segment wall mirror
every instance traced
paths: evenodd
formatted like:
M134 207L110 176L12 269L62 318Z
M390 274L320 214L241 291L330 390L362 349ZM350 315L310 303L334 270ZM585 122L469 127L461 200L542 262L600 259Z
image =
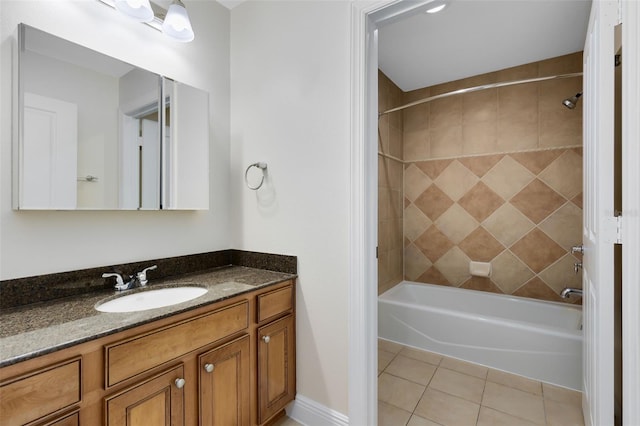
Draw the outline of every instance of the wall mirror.
M14 121L17 131L14 135L14 208L22 210L189 210L209 208L209 98L207 92L140 68L21 23L18 30L17 86L14 91Z

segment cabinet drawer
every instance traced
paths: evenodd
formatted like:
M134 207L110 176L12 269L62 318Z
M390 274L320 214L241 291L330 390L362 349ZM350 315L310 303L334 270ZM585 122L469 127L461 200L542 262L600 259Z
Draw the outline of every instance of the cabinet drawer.
M21 425L55 412L69 407L81 401L81 358L75 358L29 374L4 383L0 387L0 424L5 426L14 425Z
M258 322L262 322L283 313L291 311L293 304L293 289L292 285L257 296L257 305L258 313L257 311Z
M248 308L248 302L244 301L237 304L171 326L134 337L105 347L106 377L106 384L108 388L125 380L201 347L246 329L249 325Z

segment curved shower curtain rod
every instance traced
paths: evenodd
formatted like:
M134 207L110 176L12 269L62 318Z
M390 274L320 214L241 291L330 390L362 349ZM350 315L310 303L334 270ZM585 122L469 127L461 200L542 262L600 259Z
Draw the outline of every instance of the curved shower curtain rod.
M578 77L583 75L582 71L574 73L564 74L521 80L511 81L498 83L494 83L457 90L437 95L419 100L397 107L378 113L378 118L384 115L398 111L403 110L407 108L434 100L455 95L474 92L489 89L521 84L532 83L536 82L556 79Z

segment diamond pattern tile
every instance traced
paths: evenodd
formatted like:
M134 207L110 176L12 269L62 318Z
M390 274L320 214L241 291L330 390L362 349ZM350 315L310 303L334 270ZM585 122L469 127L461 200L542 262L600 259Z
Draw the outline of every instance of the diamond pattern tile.
M555 293L559 294L565 287L582 288L582 273L576 274L574 272L574 263L579 261L569 253L559 260L544 270L538 275Z
M583 194L584 193L580 192L581 193L571 199L571 202L581 209L583 209Z
M482 227L478 227L459 244L460 249L472 260L475 261L489 262L501 252L504 250L504 246Z
M467 211L457 204L453 204L448 210L439 217L435 223L436 227L454 243L457 244L478 227L478 223Z
M437 186L452 199L456 201L461 197L472 187L477 183L478 177L457 161L453 161L450 165L446 167L438 177L433 181Z
M462 288L473 290L490 292L494 293L503 294L502 290L494 283L489 278L472 276L459 287Z
M453 160L434 160L432 161L418 162L414 164L428 176L432 179L436 179L440 175L452 161Z
M470 277L469 270L469 265L470 259L457 247L453 247L433 264L447 279L451 283L456 286L460 285Z
M419 248L412 244L406 247L404 252L405 260L405 271L404 271L406 279L415 280L432 266L432 262L425 256Z
M582 241L582 210L572 203L568 202L539 224L539 228L562 247L567 250Z
M470 189L458 202L468 212L477 220L481 222L489 216L505 202L503 198L502 198L482 182L478 182L475 186Z
M417 167L412 164L404 170L404 194L409 200L413 201L426 189L432 184L432 180Z
M497 155L489 155L473 157L461 158L457 160L477 176L482 177L504 157L504 155L501 154Z
M410 241L413 241L421 235L431 226L432 222L423 212L411 203L404 211L404 236L409 238Z
M535 272L539 273L566 254L567 252L543 232L536 228L530 232L512 246L510 250L520 259Z
M431 185L415 200L414 204L432 220L435 220L451 206L454 202L446 194L435 185Z
M489 231L496 239L505 246L508 247L521 238L535 226L532 222L517 209L509 203L505 203L482 223L483 227Z
M539 178L556 191L569 200L579 194L582 190L582 157L573 150L568 150L549 165L544 171L539 174Z
M432 266L419 277L415 281L424 283L451 286L451 283L447 279L436 267Z
M536 277L531 280L518 289L513 293L516 296L532 298L536 299L560 302L565 301L539 278Z
M414 243L429 260L433 262L437 261L444 254L451 249L454 245L447 237L434 226L432 224L421 236L416 239Z
M533 272L521 261L508 250L503 252L492 261L492 267L491 280L497 284L504 293L510 294L519 287L534 276Z
M509 199L518 192L526 185L533 180L534 176L530 171L509 156L505 156L500 162L483 177L482 181L505 200Z
M541 181L537 179L535 179L509 201L526 216L536 224L543 220L561 206L566 201L563 197Z
M551 150L510 154L510 156L528 169L533 173L537 175L543 170L564 152L564 150L559 149L557 150Z

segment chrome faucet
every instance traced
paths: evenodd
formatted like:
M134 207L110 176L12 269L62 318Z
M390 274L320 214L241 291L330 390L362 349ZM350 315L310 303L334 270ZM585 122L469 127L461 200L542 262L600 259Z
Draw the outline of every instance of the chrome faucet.
M571 294L575 294L579 296L580 296L584 295L582 289L572 288L564 288L560 294L562 298L569 298Z
M147 271L156 269L158 265L153 265L153 266L146 268L139 272L134 275L128 275L126 284L124 278L122 274L114 272L108 273L103 273L102 278L115 277L116 281L115 290L120 291L131 289L137 287L137 286L142 287L146 286L148 282L147 276L146 275Z

